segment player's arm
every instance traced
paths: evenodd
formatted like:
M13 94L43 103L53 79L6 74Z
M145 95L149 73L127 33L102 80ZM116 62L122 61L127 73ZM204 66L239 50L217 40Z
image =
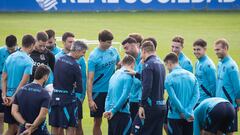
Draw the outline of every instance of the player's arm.
M88 99L89 101L93 100L92 95L93 82L94 78L94 72L89 72L88 75L87 88L87 93Z
M2 74L2 81L1 79L2 87L2 95L1 95L3 99L6 97L7 87L7 74L8 73L4 72Z
M127 102L129 96L132 84L132 78L127 78L125 79L124 80L124 84L123 88L122 92L123 91L121 96L120 98L114 106L111 111L113 114L113 116L116 112L120 111L125 103L128 102L128 100Z
M190 100L188 105L187 110L192 110L197 103L199 98L199 94L200 96L199 91L199 86L196 78L195 77L195 82L193 90L193 94L191 100ZM186 115L185 117L187 117Z
M18 105L14 103L12 106L12 108L11 113L16 120L22 125L23 125L26 123L26 119L25 121L24 119L20 113L19 110L19 106Z
M83 88L82 85L82 79L81 70L78 65L76 65L73 71L74 72L76 73L74 73L76 80L76 86L75 90L76 96L78 99L79 100L81 100Z
M81 102L83 102L86 95L86 90L87 82L86 67L86 63L84 58L83 56L81 63L80 64L81 68L82 78L83 90L81 98Z
M22 87L26 84L27 84L28 80L29 80L30 76L29 74L24 74L21 81L20 82L13 96L12 97L14 98L16 94L17 92L18 94L18 92L21 88Z
M2 79L1 81L2 85L2 95L1 95L3 99L3 103L6 96L7 90L7 77L8 77L7 73L6 62L5 62L2 72L2 77L1 75Z
M14 98L16 94L19 90L20 88L21 90L21 87L25 85L25 83L26 85L29 80L30 76L32 73L33 67L33 63L31 62L32 63L28 63L26 67L25 66L24 74L15 92L12 97L14 100Z
M44 97L42 101L43 101L41 105L41 108L39 114L32 124L32 127L31 125L30 129L32 132L37 129L40 124L43 123L46 118L46 117L48 113L48 109L50 101L50 95L48 93L44 93Z
M48 61L49 65L49 66L52 72L54 72L55 58L54 54L51 54L53 53L49 51L49 56L48 54L49 58L49 63Z
M172 102L174 106L174 108L175 106L177 110L180 114L181 113L185 114L185 110L181 103L177 97L173 88L172 84L171 83L171 79L170 81L168 77L165 82L165 87L168 93L169 97L169 98Z
M234 69L232 69L229 73L230 82L232 83L233 92L235 97L239 99L240 99L240 97L236 96L239 95L240 91L240 79L238 70Z
M40 124L44 122L48 113L48 108L44 107L41 107L39 115L37 117L32 124L31 128L30 126L32 132L37 129Z
M142 72L142 88L143 86L142 95L141 101L140 103L142 107L143 105L143 107L147 105L147 100L149 97L152 90L153 76L153 72L150 68L150 66L146 67Z
M190 60L189 60L185 62L185 66L183 67L185 67L187 71L192 72L193 72L193 68L192 64Z
M206 73L207 77L207 80L209 84L209 91L211 92L211 96L214 97L215 97L216 93L216 72L215 67L209 66L211 67L207 67Z
M193 128L194 127L193 131L194 129L194 135L200 135L201 130L200 123L200 119L199 121L198 115L202 115L200 114L199 113L200 109L201 108L197 107L194 112L194 117L195 115L194 121L193 125L194 124Z

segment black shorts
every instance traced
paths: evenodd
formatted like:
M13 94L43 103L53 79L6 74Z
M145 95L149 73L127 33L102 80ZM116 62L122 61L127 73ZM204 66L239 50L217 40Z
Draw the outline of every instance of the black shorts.
M2 96L2 91L0 87L0 113L4 113L4 109L3 100L1 94ZM1 77L1 76L0 75L0 77ZM0 83L1 83L1 82L0 81Z
M206 121L206 127L205 125L204 130L212 133L215 134L218 132L216 131L220 131L224 133L230 133L236 131L236 124L234 123L236 118L236 111L233 106L229 103L225 102L223 102L218 104L208 113L208 117ZM237 124L237 121L236 122Z
M166 111L166 106L162 106L158 108L160 109L156 109L148 108L149 107L144 108L145 114L145 119L143 120L139 118L137 118L138 116L137 114L136 118L135 118L133 123L131 132L135 135L139 134L142 135L162 135L163 123L165 115L164 115ZM140 130L138 128L139 126ZM142 127L141 125L142 123Z
M139 107L139 103L137 102L130 102L130 107L131 119L134 120L136 116L136 115L138 112Z
M108 122L108 135L128 135L130 134L130 130L132 122L130 115L130 114L125 113L121 113L119 112L115 114Z
M172 119L168 118L168 135L193 135L193 122L188 122L184 119Z
M105 112L105 102L107 94L106 92L102 92L98 93L93 93L92 96L93 94L93 99L95 103L97 106L97 110L95 112L91 110L90 112L90 116L93 117L100 118L102 117L104 112Z
M78 121L78 108L76 102L72 103L71 103L64 106L56 105L51 106L49 110L49 125L53 126L51 127L56 127L65 128L65 129L69 127L77 127Z
M12 115L11 116L11 111L12 105L10 106L4 106L4 122L10 124L18 124L18 123Z
M83 118L83 114L82 103L80 101L78 104L78 119L82 119Z

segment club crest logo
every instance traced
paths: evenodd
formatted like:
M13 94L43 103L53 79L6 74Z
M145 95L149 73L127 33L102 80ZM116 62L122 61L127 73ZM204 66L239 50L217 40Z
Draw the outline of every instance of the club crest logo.
M45 11L53 10L57 10L56 4L57 5L58 4L57 0L36 0L36 1L41 8Z

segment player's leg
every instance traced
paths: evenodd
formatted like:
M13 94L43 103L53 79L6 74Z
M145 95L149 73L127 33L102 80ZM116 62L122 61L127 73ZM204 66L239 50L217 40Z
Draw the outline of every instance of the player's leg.
M11 114L11 106L6 106L4 109L4 115L5 113L4 118L4 122L7 123L8 123L8 128L5 133L5 135L15 135L17 133L18 127L17 122Z
M4 113L2 113L4 112L0 113L0 134L3 134L4 130Z
M183 135L182 130L182 125L181 122L182 124L182 119L172 119L168 118L168 135Z
M78 127L77 127L75 135L83 135L84 133L83 134L82 122L83 114L82 103L78 103Z
M93 135L102 135L101 127L102 121L102 117L94 117L94 124L93 131Z
M2 97L0 96L0 133L2 135L4 131L4 109ZM2 91L0 87L0 95L1 95L2 95Z
M79 120L78 121L78 126L76 130L76 134L74 135L84 135L82 125L82 119L81 119Z
M186 135L193 135L193 122L189 122L185 120L183 122L183 134Z
M94 102L95 102L97 106L97 110L95 111L91 111L91 117L94 117L93 135L102 135L101 126L102 122L102 118L103 114L105 111L104 109L105 105L105 101L107 93L98 93L96 97L94 98ZM95 94L96 93L93 93L93 97Z
M66 135L74 135L74 134L76 131L76 127L68 127L66 130Z

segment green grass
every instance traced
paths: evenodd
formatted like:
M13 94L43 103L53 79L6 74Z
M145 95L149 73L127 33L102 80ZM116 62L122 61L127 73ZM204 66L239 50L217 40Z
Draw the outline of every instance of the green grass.
M42 31L51 28L55 30L57 36L61 36L64 32L69 31L75 33L77 38L93 40L97 40L98 32L103 29L111 29L114 35L114 41L120 42L130 33L135 32L143 34L146 37L150 36L155 37L158 41L158 46L157 53L162 59L170 50L171 39L175 35L182 35L185 39L184 51L194 64L196 60L192 52L192 44L197 38L202 38L208 41L208 54L216 64L218 60L213 50L213 44L216 39L223 37L229 40L230 44L230 48L229 52L232 57L240 67L240 25L240 12L196 12L192 12L144 12L98 13L34 13L0 13L0 44L4 45L5 37L10 34L16 35L18 39L18 44L21 44L22 35L27 33L35 35L37 31ZM89 110L86 102L84 102L84 113L83 126L85 134L87 135L91 134L93 121L89 116ZM105 120L102 127L104 135L107 135L107 124ZM88 58L89 53L93 48L95 46L91 46L85 58ZM121 56L125 53L121 51ZM60 42L57 43L62 46Z

